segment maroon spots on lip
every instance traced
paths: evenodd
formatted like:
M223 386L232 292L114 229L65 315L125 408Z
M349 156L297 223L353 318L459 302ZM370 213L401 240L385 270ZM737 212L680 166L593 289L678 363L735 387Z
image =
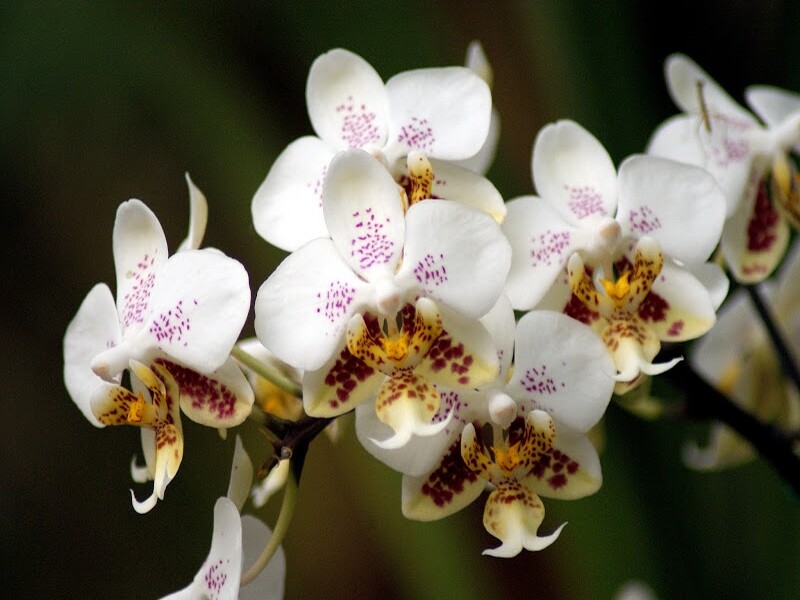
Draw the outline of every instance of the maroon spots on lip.
M590 310L586 304L576 295L573 293L564 308L563 313L570 317L587 325L590 325L601 317L598 312Z
M210 378L195 371L162 358L155 359L155 363L164 366L174 378L179 388L181 397L190 399L192 408L207 412L222 421L229 419L235 415L237 398L232 390L220 382Z
M333 395L328 399L328 403L331 408L336 409L350 401L351 394L356 387L375 373L374 369L358 358L352 355L346 346L341 352L339 356L324 378L325 385L331 388Z
M776 229L780 222L780 217L769 198L766 181L762 179L759 183L754 207L747 228L747 249L752 252L765 252L770 250L777 238Z
M670 306L668 302L662 297L652 291L650 291L639 306L638 311L639 317L645 321L660 322L666 319L668 310Z
M556 448L552 448L541 456L537 462L532 467L531 472L537 479L546 481L552 489L557 490L564 487L568 482L570 476L576 474L580 467L580 464L569 456Z
M431 362L431 370L436 373L440 372L447 367L452 374L456 376L457 383L463 385L467 385L470 380L467 374L474 361L473 356L466 353L462 343L455 344L450 336L445 332L440 335L432 344L426 356Z
M440 464L427 478L421 489L422 494L431 498L436 506L442 507L451 502L456 494L463 493L465 483L473 483L477 480L477 476L464 462L461 455L460 438L456 438L444 456Z
M684 327L685 323L681 320L676 320L678 321L673 322L669 328L667 332L667 337L676 337L680 335Z

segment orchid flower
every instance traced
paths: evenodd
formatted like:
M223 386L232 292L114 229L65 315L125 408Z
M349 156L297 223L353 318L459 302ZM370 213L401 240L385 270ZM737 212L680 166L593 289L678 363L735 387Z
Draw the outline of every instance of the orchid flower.
M281 600L283 596L286 565L284 552L280 547L264 570L250 584L239 589L243 570L258 554L272 534L262 521L250 515L239 515L253 477L252 464L243 447L241 440L237 438L228 496L218 498L214 508L214 526L210 552L191 584L184 589L166 596L162 600L195 600L201 598L212 600L233 600L240 599Z
M253 219L257 232L274 246L291 251L316 238L329 236L323 212L323 185L331 160L338 151L361 148L383 160L398 181L406 177L406 157L414 150L432 160L436 174L433 184L435 197L466 202L490 213L500 221L505 213L502 197L488 180L468 170L445 162L470 158L481 150L489 132L492 101L488 85L467 67L424 69L400 73L384 84L377 72L361 57L343 49L334 49L316 59L310 70L306 90L308 113L316 136L305 136L293 142L279 155L252 200Z
M716 317L714 309L706 289L686 272L676 270L662 287L659 296L652 296L656 281L661 278L665 264L663 254L657 240L644 236L637 242L634 264L624 266L624 272L616 279L601 279L596 283L579 254L572 255L568 267L569 281L574 297L581 306L581 315L594 328L612 354L618 372L615 392L622 395L642 382L642 374L653 375L664 372L680 361L680 357L658 364L651 363L661 349L661 341L683 341L699 337L713 326Z
M564 315L547 311L534 311L523 316L516 328L515 368L512 373L506 361L500 386L487 386L482 399L476 394L453 401L456 432L445 437L437 461L420 457L430 466L423 474L408 469L403 479L403 515L418 520L433 520L453 514L477 498L489 482L502 491L488 500L484 520L485 527L504 542L500 549L486 552L497 556L513 556L523 548L540 549L554 541L560 531L545 538L537 538L536 532L543 517L543 508L537 495L569 499L591 494L599 488L602 480L597 454L585 433L599 421L609 401L614 385L614 367L611 358L599 338L587 327ZM476 431L480 425L480 431L490 431L494 442L488 448L479 440ZM419 448L412 448L413 456L420 456Z
M532 155L532 173L539 196L523 196L510 201L503 229L512 245L513 257L506 290L516 310L529 310L538 304L553 285L565 287L559 278L573 253L578 252L592 269L602 268L606 277L610 277L613 263L632 250L637 240L646 235L658 241L666 255L690 267L701 268L718 243L725 212L725 199L714 178L702 169L669 160L639 155L625 159L617 172L609 155L597 139L573 121L560 121L543 128L537 136ZM710 275L717 280L725 278L719 273Z
M738 104L692 60L676 53L668 58L665 65L666 80L673 99L683 113L669 119L658 128L649 143L648 153L671 158L706 168L716 179L725 193L727 217L721 239L722 252L735 278L742 283L758 282L769 276L783 257L789 241L791 223L796 229L800 224L800 185L796 167L787 154L800 148L800 95L765 86L751 86L745 92L746 101L764 123Z
M146 456L154 456L153 467L154 488L150 497L140 503L131 490L131 496L134 509L141 514L148 512L154 507L159 499L163 499L166 487L176 475L183 456L183 438L180 415L178 386L174 378L164 366L155 364L150 368L132 359L130 365L131 373L137 378L132 381L141 383L134 392L119 385L102 383L94 389L90 402L92 412L98 423L105 425L131 425L150 430L153 434L147 438L142 438Z
M428 341L433 352L446 342L460 348L458 356L443 355L448 369L469 368L462 385L477 385L475 380L490 381L496 373L495 353L477 320L490 310L500 294L510 260L510 249L496 222L487 215L458 203L442 200L427 200L414 194L405 215L401 190L383 166L365 151L353 150L339 154L332 162L326 179L323 209L332 239L315 239L290 255L260 288L256 301L256 333L263 344L288 364L304 370L304 406L308 415L326 417L341 415L366 399L386 377L377 367L353 353L355 348L368 348L359 339L368 337L378 345L407 343L415 332L422 335L413 316L399 330L397 317L421 298L433 300L441 313L442 325L438 325L427 304L420 314L423 329L439 332ZM403 361L420 359L426 352L395 346L384 358L400 369L410 366ZM367 336L367 330L375 324L378 328ZM362 314L362 323L352 320Z
M690 359L697 372L740 406L764 422L774 423L791 431L800 429L800 400L797 389L782 376L780 364L768 336L744 290L739 290L720 310L717 323L692 349ZM777 322L782 328L795 360L800 359L800 284L796 275L800 269L800 243L796 243L782 266L774 289L769 290ZM752 446L727 427L719 423L713 423L708 445L702 449L692 442L684 448L684 460L690 467L701 470L716 470L738 465L753 459L756 455Z
M248 313L250 295L247 274L241 264L214 249L196 250L205 229L206 200L188 178L193 209L189 235L177 253L168 258L166 239L160 224L151 210L138 200L125 201L118 209L113 234L114 257L117 274L117 297L116 304L108 286L99 283L90 291L67 329L64 340L64 382L75 403L94 426L101 426L91 411L90 399L95 389L104 382L119 382L121 374L132 359L151 366L157 362L168 369L180 388L180 406L190 419L205 425L224 428L239 424L249 414L253 399L252 391L240 369L229 355Z

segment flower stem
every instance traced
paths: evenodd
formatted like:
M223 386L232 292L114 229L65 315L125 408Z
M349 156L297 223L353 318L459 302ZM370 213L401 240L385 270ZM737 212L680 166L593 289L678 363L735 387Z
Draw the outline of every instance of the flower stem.
M290 468L285 485L281 509L273 531L260 555L241 577L240 587L244 587L253 581L265 568L281 544L287 532L295 509L297 497L297 481L294 474Z
M234 347L231 352L232 356L258 375L269 381L284 391L298 398L302 398L302 388L297 384L278 370L252 356L238 347Z
M744 286L769 335L781 363L782 369L785 375L792 380L797 390L800 391L800 371L797 366L791 350L777 324L774 319L770 309L762 297L760 289L758 285L752 285L748 286Z
M685 415L693 418L718 420L734 430L751 444L793 490L796 497L800 500L800 457L795 452L797 433L787 432L776 426L762 422L751 414L741 408L703 379L684 361L665 373L686 395L686 406Z

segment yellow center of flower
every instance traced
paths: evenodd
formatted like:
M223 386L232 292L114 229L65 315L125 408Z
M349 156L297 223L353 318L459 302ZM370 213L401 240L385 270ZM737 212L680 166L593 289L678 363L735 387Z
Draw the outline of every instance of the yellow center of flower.
M410 205L422 200L432 198L432 188L434 177L432 166L426 157L420 153L410 153L407 161L409 177L411 184L411 190Z
M618 278L616 282L610 280L602 279L600 281L604 288L608 297L611 298L616 306L621 306L625 300L631 288L629 281L629 273L627 272Z
M139 394L136 400L130 403L128 407L127 418L126 416L127 422L132 424L141 423L143 416L145 404L141 394Z
M409 336L405 332L389 338L381 338L380 343L387 357L392 360L398 362L402 361L408 356L409 350Z
M494 454L496 464L503 470L507 472L511 472L522 463L522 459L519 451L521 443L517 442L506 449L494 447L491 448Z

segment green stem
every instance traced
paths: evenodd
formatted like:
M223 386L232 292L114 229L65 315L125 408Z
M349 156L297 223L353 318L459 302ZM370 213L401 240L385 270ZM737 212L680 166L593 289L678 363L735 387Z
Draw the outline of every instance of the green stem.
M269 381L284 391L298 398L302 398L302 388L297 384L278 370L252 356L238 347L234 347L231 354L235 359L239 361L258 375Z
M260 555L241 577L240 587L244 587L253 581L265 568L281 544L287 532L295 509L297 497L297 483L294 472L290 469L285 486L281 509L273 531Z

